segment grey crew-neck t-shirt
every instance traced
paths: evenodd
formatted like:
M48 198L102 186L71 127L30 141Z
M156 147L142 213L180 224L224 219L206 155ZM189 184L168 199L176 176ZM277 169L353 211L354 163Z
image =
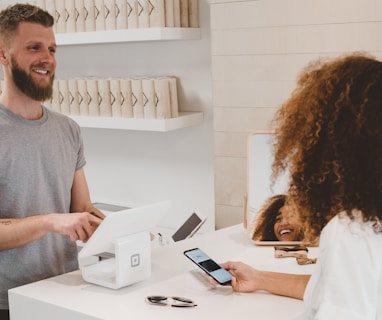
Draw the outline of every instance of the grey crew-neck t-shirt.
M43 116L37 120L27 120L19 117L0 104L0 218L21 218L33 215L52 213L65 213L70 212L71 190L75 172L83 167L85 163L83 144L79 126L71 119L64 115L43 107ZM77 250L76 243L66 236L50 233L40 239L18 248L0 251L0 309L8 309L8 289L78 269Z

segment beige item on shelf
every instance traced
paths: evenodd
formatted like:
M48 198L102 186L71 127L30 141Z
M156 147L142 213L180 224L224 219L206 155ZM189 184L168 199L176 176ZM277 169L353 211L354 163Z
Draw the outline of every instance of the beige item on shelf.
M188 10L189 12L188 5L188 0L180 0L180 21L181 27L189 27L189 15Z
M177 91L178 93L177 86L177 78L175 77L168 77L170 92L170 97L171 113L171 117L173 118L178 117L179 114L178 97Z
M173 0L173 4L174 18L174 27L181 27L181 6L180 1L182 0Z
M105 30L115 30L116 28L116 20L117 10L116 1L114 0L104 0L105 20Z
M189 23L189 27L196 28L200 27L199 26L199 5L198 1L200 0L188 0L188 13Z
M165 0L150 0L149 3L149 27L165 27L166 25L165 10Z
M83 116L89 116L89 99L87 89L87 82L86 78L77 78L76 80L77 86L78 100L79 98L80 115Z
M70 114L70 108L69 95L68 80L66 79L59 79L58 81L59 101L61 113L68 115Z
M69 105L70 110L69 108L70 115L72 115L76 116L80 115L80 107L78 91L77 86L77 82L75 79L72 79L68 80L68 85Z
M150 9L150 1L148 0L137 0L138 2L138 28L149 28L150 26L150 13L149 15Z
M98 93L97 79L91 78L87 78L86 81L88 100L89 112L89 116L100 116L99 100Z
M116 78L113 78L109 79L109 85L110 93L109 91L110 99L111 111L112 117L122 117L122 108L121 110L123 95L122 97L120 86L120 80Z
M133 95L131 83L131 79L120 79L120 84L122 99L121 110L123 119L124 118L132 118L134 117L133 110Z
M55 6L56 16L55 14L56 20L55 22L56 26L56 32L59 33L65 33L66 31L66 24L65 17L66 19L65 5L65 1L55 1Z
M58 20L57 14L55 0L45 0L45 10L47 11L53 16L54 20L53 29L54 33L58 33L57 30L57 18Z
M127 29L128 27L128 2L125 0L115 0L115 20L116 29Z
M84 1L85 19L85 32L91 32L96 30L95 13L95 0L82 0Z
M85 32L85 21L87 12L86 12L84 4L84 0L75 0L76 5L75 10L75 16L76 32Z
M143 95L141 78L132 78L131 80L132 96L133 116L135 118L144 118L143 96Z
M154 78L154 83L156 102L156 114L158 119L167 119L171 118L171 106L170 89L170 85L168 79L164 78L156 78L155 80Z
M128 12L127 21L128 29L138 28L138 0L127 0L127 8Z
M59 97L58 79L55 79L53 83L53 90L52 99L51 97L50 101L47 101L47 105L50 105L50 108L58 112L61 112L60 100Z
M105 117L111 117L112 115L110 96L110 84L109 79L97 79L98 99L99 108L100 112L100 116Z
M94 0L94 7L95 27L95 31L104 31L106 27L105 28L106 23L105 19L106 15L106 10L104 4L104 0Z
M121 109L122 117L127 118L133 118L133 100L132 87L132 83L131 79L120 79L120 87L121 91L122 99Z
M151 78L144 78L140 81L142 81L143 102L144 110L144 118L147 119L156 119L155 95L154 80Z
M164 0L165 2L165 26L168 27L175 27L174 14L174 0Z
M65 9L65 13L64 17L65 21L65 32L67 33L71 33L76 32L76 5L75 0L64 0Z

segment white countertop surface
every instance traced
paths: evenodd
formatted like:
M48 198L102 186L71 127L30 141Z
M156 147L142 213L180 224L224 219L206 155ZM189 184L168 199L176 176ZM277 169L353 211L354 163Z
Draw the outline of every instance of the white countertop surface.
M243 261L259 269L296 273L311 273L313 265L299 266L294 258L274 258L274 250L272 246L255 246L249 239L242 225L238 225L195 237L166 246L152 247L152 273L149 279L118 290L110 289L84 282L80 270L27 285L10 290L11 320L30 319L31 313L35 319L73 320L80 319L157 319L208 319L212 316L218 320L252 318L269 320L289 319L303 311L304 307L302 301L270 294L265 292L247 293L234 293L231 287L213 286L204 278L204 273L200 272L193 263L183 255L183 251L198 246L217 262L232 260ZM195 301L199 306L192 308L184 308L164 307L147 304L144 298L149 295L183 296ZM315 258L318 248L309 248L309 256Z

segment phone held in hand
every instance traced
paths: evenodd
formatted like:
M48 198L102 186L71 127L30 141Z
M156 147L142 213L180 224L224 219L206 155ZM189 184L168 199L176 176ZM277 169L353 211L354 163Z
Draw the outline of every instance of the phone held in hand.
M198 248L195 248L184 251L184 255L192 261L205 272L218 282L219 284L224 285L230 284L232 279L232 275L225 269L223 268L208 256L208 255Z

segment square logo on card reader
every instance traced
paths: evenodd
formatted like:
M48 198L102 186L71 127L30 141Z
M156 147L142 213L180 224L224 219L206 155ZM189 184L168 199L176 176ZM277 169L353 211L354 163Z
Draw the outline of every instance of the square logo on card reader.
M140 262L140 258L139 254L135 254L131 256L131 267L135 267L139 266Z

